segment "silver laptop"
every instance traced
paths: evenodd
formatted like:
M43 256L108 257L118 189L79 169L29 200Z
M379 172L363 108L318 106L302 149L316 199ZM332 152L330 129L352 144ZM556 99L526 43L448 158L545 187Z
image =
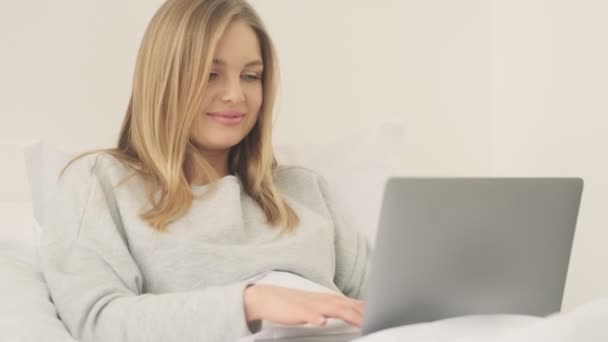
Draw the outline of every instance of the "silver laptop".
M363 319L362 335L393 327L460 316L486 314L518 314L544 316L560 310L583 186L581 178L391 178L386 183L366 299L366 309ZM352 340L362 334L295 337L271 340L289 342L322 341L340 342Z

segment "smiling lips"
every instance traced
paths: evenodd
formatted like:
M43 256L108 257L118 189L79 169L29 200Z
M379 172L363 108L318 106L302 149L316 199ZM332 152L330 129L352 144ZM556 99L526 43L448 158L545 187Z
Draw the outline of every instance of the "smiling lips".
M213 112L207 113L208 115L213 116L218 116L223 117L234 118L241 117L245 115L245 113L233 111L227 111L223 112Z
M224 112L212 112L206 114L209 116L215 121L225 125L234 125L239 124L244 119L245 113L233 111L226 111Z

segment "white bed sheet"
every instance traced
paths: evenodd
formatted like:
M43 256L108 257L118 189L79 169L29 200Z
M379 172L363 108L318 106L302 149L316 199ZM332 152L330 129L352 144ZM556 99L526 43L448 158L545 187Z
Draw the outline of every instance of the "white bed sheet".
M36 257L37 243L30 203L24 202L0 202L0 212L4 220L0 230L0 342L41 341L75 342L58 317L47 288L37 266ZM356 342L377 342L400 341L429 342L449 341L462 342L500 341L536 342L540 341L561 342L582 341L591 342L608 341L608 298L603 298L592 302L567 313L543 319L523 316L480 316L456 318L442 321L390 329L357 339ZM313 291L331 291L302 278L286 272L272 272L257 277L257 283L268 283ZM293 329L265 323L262 331L254 337L297 335L309 334L312 327L300 327ZM353 327L339 320L329 320L328 325L324 328L326 332L355 331ZM247 342L253 340L249 338L238 342Z
M571 342L578 341L593 342L608 341L608 298L597 300L567 313L543 319L524 316L475 316L458 318L385 330L357 339L356 342L383 342L402 341L425 342L477 342L488 341L505 342L509 341L528 342ZM8 249L5 243L0 253L0 273L3 277L0 286L0 341L42 341L75 342L58 318L42 276L31 263L24 258L20 260L11 256L8 252L17 250L26 255L24 246L14 246ZM328 327L334 331L352 331L352 327L338 321L334 321ZM273 335L278 337L276 327L266 323L265 328L257 337ZM293 279L283 278L285 287L294 285ZM286 332L282 327L279 333L284 336ZM275 283L281 277L275 277L271 283ZM251 341L253 339L243 339L239 342ZM276 329L272 334L269 329Z
M31 263L8 256L4 253L0 253L0 274L2 274L2 281L0 281L0 325L0 341L13 342L29 341L68 342L75 341L67 331L62 322L58 319L55 308L50 299L47 287L40 274Z

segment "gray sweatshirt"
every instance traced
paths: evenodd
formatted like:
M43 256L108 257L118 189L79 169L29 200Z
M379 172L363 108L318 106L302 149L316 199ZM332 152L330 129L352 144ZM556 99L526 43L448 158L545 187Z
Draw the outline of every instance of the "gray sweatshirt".
M156 232L137 215L149 206L144 186L140 177L132 177L117 188L111 189L132 171L109 154L97 153L80 159L67 169L60 181L57 197L49 211L40 251L42 270L60 317L72 335L82 341L136 342L141 341L235 341L258 331L260 324L247 325L244 313L243 292L255 276L270 270L279 270L293 273L354 298L362 298L369 269L370 244L364 236L343 224L329 196L327 183L318 174L301 167L280 167L275 183L287 202L297 213L301 222L294 233L277 239L278 230L265 223L265 215L255 201L245 193L238 176L229 175L219 179L217 192L210 196L194 200L191 210L184 216L170 224L165 232ZM209 186L198 186L192 188L195 195L206 193Z

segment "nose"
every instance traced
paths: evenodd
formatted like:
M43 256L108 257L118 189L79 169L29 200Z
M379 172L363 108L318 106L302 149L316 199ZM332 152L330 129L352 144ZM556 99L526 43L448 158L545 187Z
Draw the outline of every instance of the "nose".
M222 102L228 102L239 103L244 101L245 99L241 86L239 77L236 81L231 78L225 82L224 88L222 94Z

